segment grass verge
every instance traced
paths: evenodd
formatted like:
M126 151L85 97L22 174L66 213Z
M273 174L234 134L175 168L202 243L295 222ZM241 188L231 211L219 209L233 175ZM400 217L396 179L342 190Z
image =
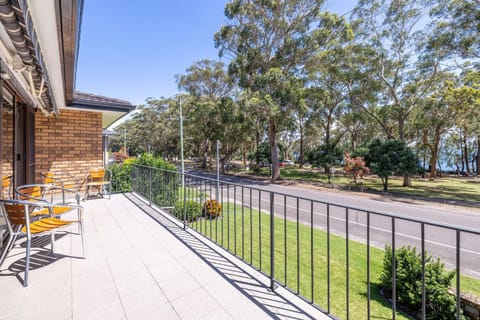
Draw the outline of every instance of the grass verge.
M389 182L388 191L392 193L402 194L416 198L421 197L429 199L441 199L480 202L480 179L461 177L444 177L433 180L417 178L412 179L412 187L403 187L403 177L389 177ZM300 169L292 167L281 168L281 178L298 181L317 182L328 184L328 179L327 175L317 170ZM364 190L370 190L378 192L383 192L382 180L375 176L368 176L363 179L362 186ZM331 183L337 186L346 187L354 187L352 179L341 174L337 174L333 176ZM250 173L250 175L257 175L264 176L268 173L265 168L259 173Z
M330 241L330 312L340 318L346 318L347 258L346 251L347 243L345 238L331 234L328 240L327 232L278 218L274 218L274 269L275 279L310 301L326 309L328 308L328 260L327 241ZM213 220L203 218L191 223L191 227L266 274L270 274L270 215L227 202L223 204L221 217ZM348 241L349 318L362 319L367 317L367 246L356 241ZM382 271L384 251L370 246L371 315L372 318L391 319L392 315L391 305L380 294L380 276ZM462 276L462 290L480 296L480 280ZM401 320L409 317L398 311L396 315Z

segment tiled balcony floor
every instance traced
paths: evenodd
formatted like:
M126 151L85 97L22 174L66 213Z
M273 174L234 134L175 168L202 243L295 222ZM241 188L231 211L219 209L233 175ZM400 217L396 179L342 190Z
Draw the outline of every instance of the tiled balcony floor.
M0 269L0 319L271 319L322 319L327 317L280 288L273 293L267 289L268 280L220 249L200 239L194 233L184 231L181 227L145 204L132 195L113 195L111 200L99 199L82 202L86 209L85 215L87 259L78 258L81 254L81 240L77 234L57 234L56 255L50 255L48 238L35 240L32 252L32 269L29 274L29 287L23 288L24 249L19 240ZM72 226L72 231L77 232L77 226Z

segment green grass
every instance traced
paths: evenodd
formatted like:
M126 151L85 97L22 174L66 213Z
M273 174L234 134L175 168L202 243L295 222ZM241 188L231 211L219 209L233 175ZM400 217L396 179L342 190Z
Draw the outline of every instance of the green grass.
M480 202L480 181L474 178L452 177L438 178L434 180L416 178L412 179L412 187L402 187L403 177L389 177L388 192L402 194L414 197L424 197L430 199L440 199ZM328 183L328 178L326 174L322 173L318 170L300 169L293 167L281 168L281 176L285 179L315 182ZM383 191L383 185L380 178L372 175L364 178L362 182L362 186L364 190ZM347 177L342 174L335 174L333 178L333 184L337 186L350 187L355 186L351 177ZM268 169L263 169L258 173L249 173L252 175L268 176Z
M327 233L321 230L311 228L305 225L299 224L297 234L297 223L289 221L285 223L283 219L275 218L274 223L275 232L274 245L274 272L276 280L286 285L294 291L323 308L327 309ZM203 218L191 223L190 227L202 233L223 247L265 273L270 275L270 217L266 214L228 202L223 204L222 213L223 217L213 220ZM367 275L367 249L366 245L353 241L349 241L349 273L350 319L362 319L367 317L366 279ZM330 234L331 313L340 318L346 318L346 238ZM380 295L379 288L384 251L376 248L370 248L371 294L371 318L391 319L392 311L388 302ZM462 291L466 291L480 296L480 281L469 277L462 276ZM398 311L397 318L402 319L409 318ZM313 275L310 269L313 251ZM313 297L311 282L313 276ZM297 245L299 249L297 255Z

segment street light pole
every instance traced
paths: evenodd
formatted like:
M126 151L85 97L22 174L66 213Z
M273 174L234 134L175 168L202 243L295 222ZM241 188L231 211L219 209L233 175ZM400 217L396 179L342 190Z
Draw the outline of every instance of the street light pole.
M127 129L122 130L124 131L124 148L125 156L128 157L127 149L126 136Z

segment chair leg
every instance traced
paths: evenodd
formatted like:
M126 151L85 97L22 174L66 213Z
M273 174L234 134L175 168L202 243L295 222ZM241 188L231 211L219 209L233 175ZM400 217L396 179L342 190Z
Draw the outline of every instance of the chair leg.
M83 258L87 258L86 257L85 240L84 231L83 221L80 221L79 223L79 227L81 231L81 235L82 245Z
M6 258L7 254L10 250L12 248L10 248L13 243L14 236L10 234L9 237L7 244L4 249L0 258L0 268L3 263L5 258Z
M28 285L28 277L30 261L30 256L31 240L30 236L27 236L26 256L25 270L24 281L24 287L27 287Z
M51 239L51 254L54 254L55 252L55 231L51 231L50 235Z

